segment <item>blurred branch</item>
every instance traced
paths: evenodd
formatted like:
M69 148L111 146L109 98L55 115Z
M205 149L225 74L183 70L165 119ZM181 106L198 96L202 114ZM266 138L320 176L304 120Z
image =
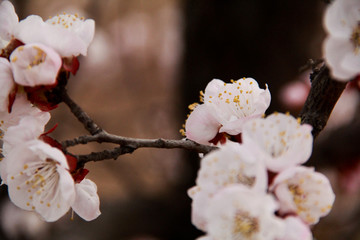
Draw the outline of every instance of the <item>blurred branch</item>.
M311 76L311 89L300 115L302 123L307 123L313 126L312 133L315 139L318 135L324 128L333 109L337 101L341 95L346 86L347 82L342 82L336 81L331 78L329 74L329 70L324 64L320 69L313 72Z
M76 104L69 96L65 88L63 88L61 92L61 97L63 102L69 107L71 111L75 116L84 126L87 131L92 135L94 135L98 133L103 131L88 115L85 111L83 111L81 107Z

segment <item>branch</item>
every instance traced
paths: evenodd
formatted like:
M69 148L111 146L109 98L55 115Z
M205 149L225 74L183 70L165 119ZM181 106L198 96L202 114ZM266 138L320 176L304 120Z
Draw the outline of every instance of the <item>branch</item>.
M329 69L324 65L319 70L314 72L311 77L312 78L311 89L304 106L300 114L301 119L302 123L307 123L313 126L312 133L315 139L325 126L332 111L337 101L341 95L346 86L347 82L342 82L336 81L331 78L329 74Z
M90 142L107 143L113 143L121 146L111 150L106 150L102 152L92 153L88 155L82 155L78 156L78 160L83 164L90 161L98 161L108 159L115 159L119 156L125 154L134 152L137 148L163 148L167 149L180 148L206 154L218 148L217 147L206 145L199 144L193 141L189 140L171 140L159 138L160 139L146 139L130 138L114 135L103 131L95 135L81 136L72 140L67 140L62 143L63 149L80 144L86 144Z
M61 97L63 102L69 107L71 111L75 116L84 126L87 131L92 135L94 135L99 133L103 131L88 115L88 114L81 109L81 107L76 104L69 96L65 88L63 88L61 92Z

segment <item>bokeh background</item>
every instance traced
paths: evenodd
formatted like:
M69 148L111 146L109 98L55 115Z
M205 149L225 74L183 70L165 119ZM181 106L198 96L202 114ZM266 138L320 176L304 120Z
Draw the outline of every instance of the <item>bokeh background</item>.
M68 86L70 96L106 131L127 137L182 139L179 131L186 118L188 104L198 101L199 93L211 79L218 78L227 81L244 77L254 77L263 88L268 83L272 97L272 104L266 113L290 111L295 117L299 112L309 89L309 70L300 71L309 59L320 59L322 54L322 42L325 36L321 22L326 4L320 0L289 1L285 0L264 1L260 0L80 0L12 0L20 19L34 13L46 19L59 13L74 13L96 20L95 38L86 57L80 57L80 69L75 77L71 77ZM116 161L110 160L85 165L90 171L88 177L98 184L102 214L96 221L86 222L77 216L71 221L71 212L55 223L43 223L36 215L25 213L8 202L6 186L0 187L1 197L0 210L1 222L0 239L59 240L93 240L97 239L146 240L192 240L203 234L192 225L190 220L191 202L185 191L194 184L200 161L196 154L180 150L140 149L130 155L120 156ZM360 239L360 218L359 199L360 179L359 120L359 91L348 89L343 95L326 130L317 139L310 164L329 176L337 196L333 211L312 229L317 240ZM59 122L58 128L52 135L59 140L67 140L87 133L65 106L61 105L58 109L54 110L48 128ZM84 154L105 149L113 146L105 144L90 144L69 149L72 153Z

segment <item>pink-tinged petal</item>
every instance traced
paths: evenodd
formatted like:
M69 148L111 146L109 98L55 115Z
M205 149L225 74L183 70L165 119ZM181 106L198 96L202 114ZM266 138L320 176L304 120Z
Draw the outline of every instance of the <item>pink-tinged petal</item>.
M99 197L97 193L97 187L95 183L88 179L84 179L83 181L77 184L75 184L76 194L76 198L74 203L72 206L73 210L82 218L87 221L91 221L97 218L101 213L99 209L100 205L100 202Z
M351 43L348 39L344 39L336 38L330 36L325 40L324 45L324 56L329 67L331 71L331 75L336 79L342 81L349 81L359 73L350 70L346 65L347 63L343 61L347 55L354 52L354 48Z
M223 81L216 79L210 82L205 90L204 99L204 103L208 108L213 117L222 125L220 132L225 132L234 135L241 133L243 124L249 119L261 116L269 106L271 98L270 93L266 84L266 89L260 89L257 82L251 78L244 78L236 81L232 81L232 83L224 83Z
M242 186L229 186L216 194L209 204L206 217L208 222L207 229L208 236L214 239L228 240L241 239L258 239L275 240L283 236L285 229L285 225L282 219L276 217L275 212L277 209L277 204L274 198L270 195L251 190Z
M313 168L299 166L297 167L290 168L278 174L275 178L270 190L274 191L277 198L278 198L280 205L280 214L296 213L302 220L308 224L316 224L319 220L319 218L327 215L331 210L335 197L329 181L326 176L318 172L315 172Z
M70 173L64 166L67 166L66 159L61 151L39 140L34 140L19 146L9 153L7 161L12 164L7 164L7 170L8 174L7 181L10 199L14 204L23 209L37 212L44 220L49 222L56 221L68 211L75 198L75 184Z
M186 137L189 139L199 143L205 144L209 144L209 141L215 137L218 132L220 125L213 117L206 105L202 104L195 107L195 109L191 113L188 118L185 125Z
M27 99L26 95L22 94L17 94L13 105L11 113L8 113L8 111L0 111L0 127L1 131L6 132L9 127L13 126L18 124L23 117L30 115L34 116L38 115L41 111L37 108L32 106L32 105Z
M18 125L13 126L9 127L4 135L3 140L3 152L5 156L13 147L31 140L37 139L43 132L46 124L50 119L50 113L46 112L40 112L34 116L32 115L26 116L21 119Z
M188 190L188 194L193 199L192 206L192 221L195 226L201 230L206 231L207 222L205 217L209 202L211 198L225 187L232 185L241 185L259 192L265 193L267 188L267 173L266 168L263 162L258 161L253 153L248 151L245 147L237 143L228 141L223 145L221 145L219 150L214 151L205 156L201 161L201 165L196 182L197 185Z
M293 117L289 115L280 113L275 113L264 119L256 119L250 120L244 125L242 137L243 143L248 149L258 154L259 159L263 160L270 171L278 172L290 167L304 163L309 159L312 151L313 138L311 134L312 127L307 124L300 125L300 123Z
M10 41L13 35L14 30L19 20L14 8L10 1L2 1L0 4L0 40Z
M213 196L215 194L205 191L201 191L201 188L198 186L194 186L193 188L189 189L188 194L190 195L194 193L192 192L196 192L197 193L192 196L192 202L191 207L192 205L191 217L191 221L195 227L196 226L199 229L203 231L207 231L207 222L206 217L205 217L208 206L208 204L210 200Z
M197 185L201 187L202 190L214 194L222 188L232 184L240 184L250 188L256 189L258 191L265 192L267 187L267 175L266 168L263 162L257 160L257 156L242 145L229 141L227 141L225 145L220 146L220 149L212 152L207 155L201 160L201 164L196 181Z
M332 3L327 9L324 18L324 24L326 29L332 36L346 39L350 39L347 37L351 36L354 26L356 26L360 18L360 5L358 0L337 0Z
M276 240L312 240L313 238L311 231L309 226L303 222L300 218L292 216L290 216L285 218L285 235L281 238Z
M0 108L0 112L4 112L8 110L9 102L9 96L12 90L14 89L15 85L10 64L8 60L0 57Z
M95 23L92 19L83 20L74 15L60 15L48 20L45 23L41 17L32 15L21 21L18 25L15 36L24 43L42 43L52 48L56 51L63 57L67 57L78 56L79 54L86 55L89 45L93 39L95 27Z
M15 49L15 51L10 55L11 66L13 71L14 77L15 82L23 86L28 86L32 87L42 85L52 85L56 83L57 75L62 63L61 57L52 49L44 45L40 44L26 44L28 45L21 46Z

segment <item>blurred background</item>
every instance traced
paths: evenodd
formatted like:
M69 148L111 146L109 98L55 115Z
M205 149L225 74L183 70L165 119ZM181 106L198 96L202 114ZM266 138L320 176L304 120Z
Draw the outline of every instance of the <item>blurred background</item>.
M186 118L188 104L198 101L199 91L204 89L210 80L217 78L227 81L244 77L254 77L263 89L266 82L272 95L272 104L266 113L290 111L295 117L300 111L310 87L309 70L299 71L309 59L321 59L322 43L325 36L321 21L326 4L320 0L289 1L285 0L264 1L260 0L80 0L13 0L18 15L21 20L31 14L37 14L46 19L59 13L66 12L94 19L96 23L95 37L90 47L87 57L80 57L80 69L75 77L71 77L68 86L70 96L107 132L129 137L182 139L179 131ZM186 192L188 188L194 185L199 165L198 155L180 150L140 149L129 155L120 156L116 161L110 160L85 165L90 171L88 178L96 182L101 201L102 214L96 221L86 222L77 216L71 221L71 212L56 223L44 223L34 215L20 210L9 203L6 188L1 186L0 218L1 222L0 239L71 240L119 239L124 240L191 240L203 234L190 223L191 202ZM316 240L360 239L360 201L359 90L349 87L343 94L325 131L321 133L315 144L313 156L309 163L330 178L337 197L334 208L329 216L321 220L313 229ZM53 136L60 140L70 139L87 133L65 106L61 106L52 112L52 119L48 126L59 125ZM84 154L105 149L113 146L104 144L90 144L69 149L72 153Z

